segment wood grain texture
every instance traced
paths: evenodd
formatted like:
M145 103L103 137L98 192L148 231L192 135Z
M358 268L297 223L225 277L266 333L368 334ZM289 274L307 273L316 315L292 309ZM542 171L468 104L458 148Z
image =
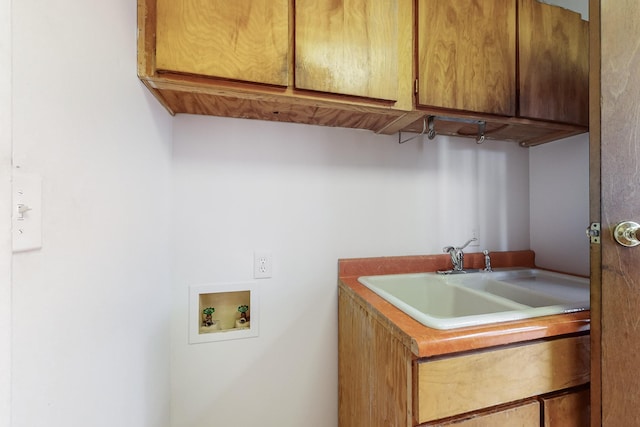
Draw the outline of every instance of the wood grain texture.
M586 427L590 425L590 404L589 406L590 396L589 389L583 389L550 397L543 399L544 427Z
M541 3L536 0L519 0L518 18L519 22L519 115L524 117L577 124L587 126L589 121L589 23L582 20L580 14L558 7Z
M213 0L157 0L156 69L282 86L288 85L289 17L288 0L239 0L235 1Z
M640 364L640 353L638 349L640 341L640 247L626 248L619 245L612 239L612 230L620 222L626 220L640 221L640 102L640 8L638 0L600 0L601 112L601 195L602 235L601 338L601 370L602 427L636 426L640 417L640 378L635 371Z
M381 110L377 112L355 108L345 108L344 105L328 106L319 105L311 102L303 103L287 97L281 97L277 99L256 99L232 96L214 95L205 93L176 91L163 89L158 91L175 113L184 113L274 121L371 130L376 131L385 127L387 123L394 121L402 113L391 110Z
M155 50L155 29L156 5L155 1L138 0L137 7L137 66L138 76L142 78L153 75L154 71L154 65L155 57L153 53Z
M510 116L515 116L516 109L516 0L453 0L449 1L419 0L417 37L418 43L418 105L430 106Z
M378 322L359 304L347 294L339 291L339 425L347 427L370 427L374 426L395 427L408 427L412 425L411 402L411 352L397 340L383 325Z
M601 223L601 174L600 167L601 163L600 112L601 53L600 42L600 0L589 0L590 31L590 58L589 85L590 123L589 174L589 214L590 222ZM591 301L590 308L592 320L591 333L591 426L595 427L600 426L601 420L601 332L602 282L601 243L590 243L590 281Z
M418 365L418 378L416 404L417 410L416 417L421 423L510 402L584 384L589 381L589 336L579 336L512 347L491 351L471 353L466 355L423 362Z
M525 427L540 427L540 405L538 401L529 401L521 404L483 413L474 414L468 417L444 422L428 423L426 427Z
M411 22L408 18L405 23L399 21L399 0L372 1L364 0L296 0L295 5L296 18L295 35L295 88L390 100L398 100L399 55L398 42L401 32L400 25L410 26Z

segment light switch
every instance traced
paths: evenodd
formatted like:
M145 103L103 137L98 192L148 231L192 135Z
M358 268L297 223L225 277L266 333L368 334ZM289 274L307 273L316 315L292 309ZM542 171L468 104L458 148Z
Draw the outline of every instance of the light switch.
M14 172L12 186L13 195L12 202L13 211L12 220L12 241L13 251L16 252L38 249L42 247L42 178L38 175L19 172Z

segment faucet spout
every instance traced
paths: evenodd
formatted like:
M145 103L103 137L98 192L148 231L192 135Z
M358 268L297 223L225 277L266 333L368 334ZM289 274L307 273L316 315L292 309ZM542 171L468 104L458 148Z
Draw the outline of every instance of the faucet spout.
M477 238L475 237L473 237L465 243L465 244L458 248L458 249L462 249L461 250L465 248L472 242L477 241Z

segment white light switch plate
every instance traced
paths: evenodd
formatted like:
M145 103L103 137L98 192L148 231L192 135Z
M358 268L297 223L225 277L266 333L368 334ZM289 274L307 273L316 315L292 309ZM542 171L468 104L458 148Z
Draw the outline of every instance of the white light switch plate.
M36 174L30 174L19 172L14 172L12 184L12 246L14 252L18 252L38 249L42 247L42 180L40 176Z

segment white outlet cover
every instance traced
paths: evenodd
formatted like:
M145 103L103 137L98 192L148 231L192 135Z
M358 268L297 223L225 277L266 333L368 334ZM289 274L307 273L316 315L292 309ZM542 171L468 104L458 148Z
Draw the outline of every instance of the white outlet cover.
M257 251L254 254L254 279L272 278L273 262L273 258L271 252Z

